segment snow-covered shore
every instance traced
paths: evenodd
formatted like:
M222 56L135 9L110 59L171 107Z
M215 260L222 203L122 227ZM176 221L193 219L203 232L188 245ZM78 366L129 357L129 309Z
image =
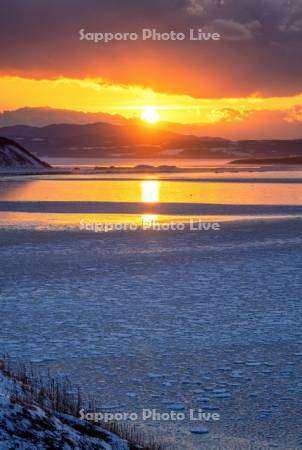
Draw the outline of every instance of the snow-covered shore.
M135 447L130 447L127 442L119 438L113 434L97 426L81 420L75 417L38 406L34 400L29 401L29 395L23 395L24 389L21 383L7 375L0 373L0 450L8 449L35 450L53 449L68 450L72 449L91 450L128 450Z
M41 160L31 153L18 143L10 139L4 137L0 137L0 173L10 173L14 174L15 173L43 173L51 170L51 166L45 162Z

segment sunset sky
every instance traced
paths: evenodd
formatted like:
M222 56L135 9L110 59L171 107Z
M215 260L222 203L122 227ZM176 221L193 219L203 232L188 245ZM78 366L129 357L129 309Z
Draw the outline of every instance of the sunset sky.
M48 1L26 0L2 0L0 6L0 110L11 110L26 106L46 106L92 112L102 111L113 114L121 114L127 118L140 117L142 109L148 105L157 107L162 121L213 126L213 130L223 124L245 127L251 122L280 123L286 133L294 123L296 131L302 122L302 0L152 0L110 0L54 0ZM79 40L79 30L84 28L88 32L139 32L144 28L154 28L162 32L174 31L188 33L190 28L221 33L221 41L193 42L187 38L183 41L136 41L100 43Z

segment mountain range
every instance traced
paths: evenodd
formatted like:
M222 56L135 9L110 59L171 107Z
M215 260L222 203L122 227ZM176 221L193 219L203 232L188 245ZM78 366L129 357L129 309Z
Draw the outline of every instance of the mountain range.
M218 158L222 159L255 158L273 158L302 156L302 139L290 140L246 140L234 141L217 137L202 137L177 133L139 123L133 123L125 125L115 125L104 122L89 124L57 124L40 127L21 125L10 126L0 128L0 136L14 140L34 154L39 158L112 158L116 157L123 158L196 158L201 159Z
M0 127L11 126L21 124L31 126L41 127L49 125L62 123L67 124L87 124L99 122L106 122L115 125L126 125L129 121L122 116L98 112L94 113L90 112L84 112L71 110L46 107L25 107L19 109L0 112Z
M249 110L243 114L231 108L216 112L220 118L216 118L216 122L202 122L202 115L200 118L200 123L180 123L161 121L161 128L168 131L187 135L204 136L221 136L232 141L245 140L254 140L263 139L267 140L278 139L298 139L302 138L302 110L298 106L290 110L278 111L261 110L263 111ZM25 107L14 110L0 112L0 128L9 126L20 125L26 125L36 127L42 127L55 124L72 124L81 125L101 122L121 126L131 126L140 124L140 119L131 118L129 119L117 114L110 114L102 112L84 112L71 110L46 107Z

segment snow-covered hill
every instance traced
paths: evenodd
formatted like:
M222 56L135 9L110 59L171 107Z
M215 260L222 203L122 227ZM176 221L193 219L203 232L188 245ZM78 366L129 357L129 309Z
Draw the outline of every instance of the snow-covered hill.
M10 139L2 137L0 137L0 173L21 172L27 172L44 171L50 169L50 166L33 155L29 152L23 147L21 145Z
M27 450L44 450L48 449L69 450L129 450L129 446L127 442L119 438L113 434L97 426L93 425L69 415L43 409L34 403L30 404L27 400L22 401L22 394L20 395L21 385L11 378L0 373L0 450L14 449Z

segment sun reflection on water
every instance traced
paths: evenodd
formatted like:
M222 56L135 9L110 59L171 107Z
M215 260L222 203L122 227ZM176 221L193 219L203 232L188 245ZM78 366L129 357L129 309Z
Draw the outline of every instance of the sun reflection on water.
M147 203L157 203L159 202L160 182L158 181L151 180L141 181L141 194L142 202Z

